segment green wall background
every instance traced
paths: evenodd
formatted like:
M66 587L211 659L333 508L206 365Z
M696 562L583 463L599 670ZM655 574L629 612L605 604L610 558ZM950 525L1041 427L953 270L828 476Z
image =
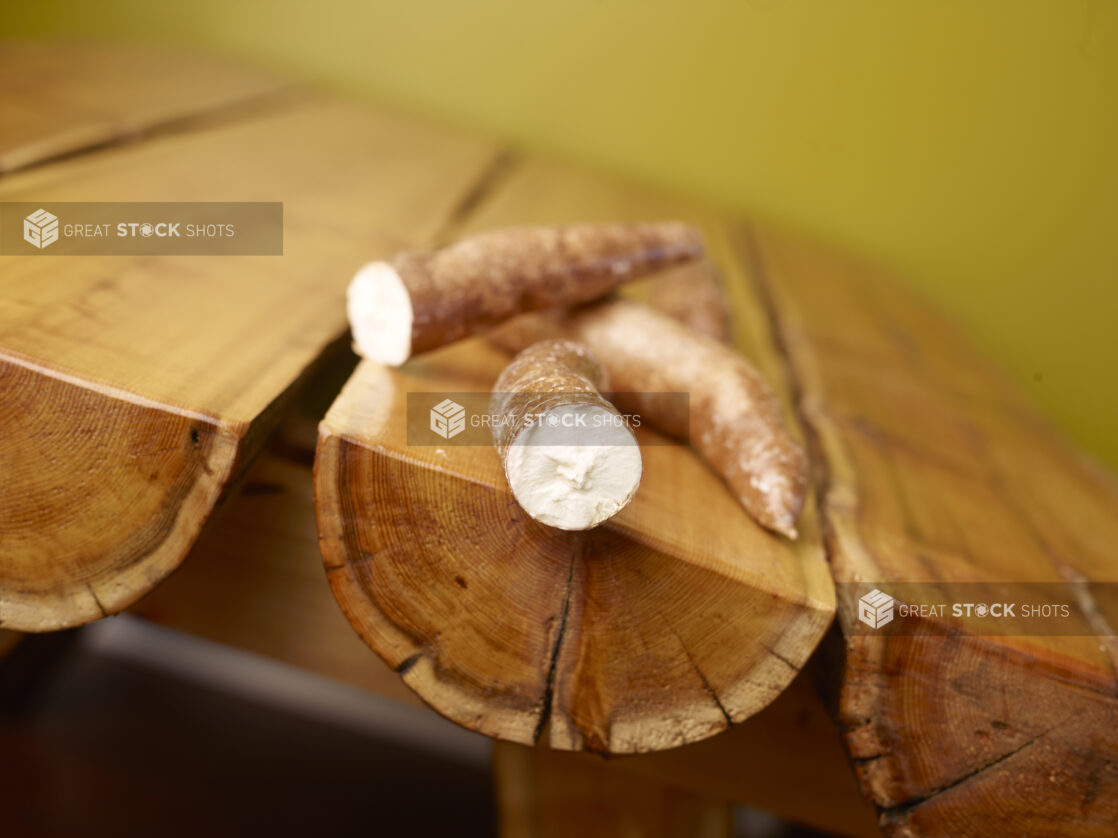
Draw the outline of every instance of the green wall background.
M864 254L892 268L956 315L983 348L1000 360L1077 442L1118 468L1118 343L1118 4L1102 0L952 0L898 3L885 0L564 0L398 0L368 3L202 0L179 4L132 0L8 3L0 24L6 37L89 36L197 47L292 71L342 88L403 102L411 107L780 221Z

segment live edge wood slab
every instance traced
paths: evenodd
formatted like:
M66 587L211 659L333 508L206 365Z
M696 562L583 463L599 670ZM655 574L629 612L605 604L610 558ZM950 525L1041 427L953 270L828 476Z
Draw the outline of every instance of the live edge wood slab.
M706 738L750 717L777 696L800 670L832 621L833 593L812 505L800 521L801 538L791 542L754 523L717 476L683 445L646 444L641 486L628 507L597 529L573 534L534 522L513 499L493 445L409 445L406 412L408 392L488 392L509 358L478 340L434 353L395 373L371 362L361 364L321 424L315 483L323 552L334 593L359 633L433 708L466 727L525 745L545 739L553 748L618 754L659 750ZM746 282L732 253L732 232L711 212L539 160L524 157L509 164L453 232L457 234L488 227L619 217L626 219L679 218L703 226L711 258L740 296ZM742 346L779 387L784 374L767 333L742 310ZM642 429L645 442L665 442Z
M345 331L344 288L352 272L372 252L428 244L492 165L500 150L492 142L442 131L406 117L262 84L255 75L203 69L205 63L102 49L103 62L91 56L92 47L2 48L4 132L0 135L0 161L19 170L0 179L0 201L284 201L284 256L194 257L98 257L0 256L0 476L0 627L34 632L66 628L122 610L177 567L222 496L279 417L286 393ZM208 97L196 80L215 81Z
M1083 584L1070 610L1079 636L974 636L944 621L931 620L921 636L881 637L857 631L857 597L881 582L927 582L949 591L952 583L1041 582L1118 582L1118 482L1061 440L1011 386L963 340L951 325L879 271L765 228L754 232L756 270L798 393L798 405L812 446L828 556L839 589L838 620L846 639L832 679L840 724L865 793L880 809L882 826L895 835L1114 835L1118 829L1118 686L1115 632L1118 604L1105 588Z

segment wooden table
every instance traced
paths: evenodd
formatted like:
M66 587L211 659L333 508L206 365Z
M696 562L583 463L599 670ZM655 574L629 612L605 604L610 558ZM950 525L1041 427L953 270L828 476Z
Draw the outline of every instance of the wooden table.
M1087 636L990 638L943 630L913 638L856 631L859 585L895 582L1118 582L1118 491L1113 478L1069 448L942 318L888 277L861 263L764 226L382 109L341 101L249 72L141 50L7 45L0 50L0 201L282 200L286 204L284 257L0 257L0 381L0 628L38 632L76 625L128 608L150 619L278 658L411 704L418 700L351 630L329 593L318 556L310 473L316 425L351 370L341 296L354 267L370 257L497 223L654 215L695 216L717 231L741 347L776 380L813 457L818 534L803 541L837 584L837 625L809 666L766 708L714 738L669 751L615 760L502 745L496 759L506 834L541 834L555 824L603 834L650 819L666 834L724 834L727 802L751 803L795 819L850 835L1112 835L1118 822L1114 602L1088 593L1074 604ZM563 822L592 810L594 824Z

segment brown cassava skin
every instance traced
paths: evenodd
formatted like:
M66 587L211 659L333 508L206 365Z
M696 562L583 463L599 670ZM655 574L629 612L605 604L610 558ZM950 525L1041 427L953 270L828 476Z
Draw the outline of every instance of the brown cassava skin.
M731 331L729 307L723 291L719 273L713 264L704 260L647 278L646 304L699 332L723 343L730 343Z
M410 295L413 311L411 355L427 351L487 329L518 313L586 302L606 294L622 282L703 256L702 234L692 226L677 222L657 223L599 224L501 229L478 234L432 252L398 254L391 262Z
M785 425L778 400L757 370L734 350L649 307L626 300L613 299L568 312L525 315L490 333L491 341L511 352L544 338L565 337L583 343L600 360L611 379L614 402L673 436L687 439L712 468L721 475L745 509L763 526L792 538L796 536L795 523L801 511L808 484L807 461L803 451ZM690 393L688 409L678 398L658 394Z
M494 441L504 466L509 447L527 426L529 418L561 406L594 404L615 413L616 409L600 395L600 390L606 388L608 380L600 364L585 346L568 340L547 340L532 345L518 354L496 380L490 404L490 414L508 419L494 427Z

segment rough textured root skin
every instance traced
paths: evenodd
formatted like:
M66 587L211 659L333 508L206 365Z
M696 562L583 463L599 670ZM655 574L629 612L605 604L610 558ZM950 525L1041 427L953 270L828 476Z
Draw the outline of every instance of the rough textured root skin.
M726 344L731 342L730 312L718 271L712 263L704 260L653 276L647 280L646 304L700 333Z
M534 344L517 355L497 379L490 402L490 415L503 419L493 427L494 441L509 485L517 501L532 518L547 525L568 530L587 530L620 512L632 499L640 482L641 458L634 434L622 424L619 411L598 392L609 382L600 364L585 346L568 340L551 340ZM572 431L560 428L557 432L564 442L548 431L546 423L565 413L584 416L608 414L619 423L604 432L588 427Z
M506 352L514 355L538 342L563 339L568 324L560 312L545 312L527 313L515 317L488 332L485 337L489 343Z
M594 224L547 227L509 228L478 234L430 253L401 253L391 263L409 292L414 312L411 353L419 354L487 329L518 313L590 301L611 291L622 282L703 256L704 248L701 234L694 227L678 222L634 224Z
M512 421L496 426L494 442L504 463L508 448L524 429L527 417L564 404L591 403L615 412L613 406L600 395L600 390L608 388L608 380L600 364L585 346L566 340L548 340L533 345L518 354L496 381L490 405L490 414L511 417Z
M513 352L538 340L563 336L584 343L602 362L611 379L615 402L628 412L637 413L667 433L688 440L711 467L721 475L746 510L763 526L792 538L796 537L795 526L807 491L808 471L804 452L784 424L779 404L768 384L747 360L730 348L646 306L626 300L610 300L569 312L525 315L490 333L491 342ZM690 392L689 411L683 411L677 398L661 398L656 394Z

